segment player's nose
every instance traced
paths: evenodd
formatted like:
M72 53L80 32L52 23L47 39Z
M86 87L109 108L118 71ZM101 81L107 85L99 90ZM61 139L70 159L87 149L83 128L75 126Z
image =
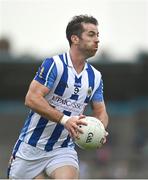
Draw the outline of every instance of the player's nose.
M96 37L95 42L98 44L100 42L99 37Z

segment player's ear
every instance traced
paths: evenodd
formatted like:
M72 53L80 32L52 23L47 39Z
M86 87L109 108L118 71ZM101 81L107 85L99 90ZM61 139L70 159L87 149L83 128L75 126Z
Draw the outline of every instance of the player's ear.
M76 45L79 44L79 37L76 35L72 35L71 38L72 43Z

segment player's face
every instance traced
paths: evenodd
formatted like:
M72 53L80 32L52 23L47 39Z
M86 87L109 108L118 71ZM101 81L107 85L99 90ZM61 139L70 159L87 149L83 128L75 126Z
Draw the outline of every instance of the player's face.
M91 57L95 55L98 49L98 45L99 41L98 36L99 38L99 34L97 26L93 24L87 23L88 24L83 24L84 31L81 36L81 38L79 38L79 45L78 47L79 49L85 56L87 58Z

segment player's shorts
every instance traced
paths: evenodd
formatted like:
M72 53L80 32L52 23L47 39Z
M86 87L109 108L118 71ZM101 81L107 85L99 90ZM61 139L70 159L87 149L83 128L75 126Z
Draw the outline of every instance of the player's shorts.
M74 166L75 168L79 169L77 153L74 149L69 147L59 148L49 152L46 152L35 147L31 146L27 144L24 144L23 146L16 155L15 158L16 159L13 159L10 166L9 173L8 177L11 179L32 179L34 178L43 172L47 172L46 173L49 177L51 173L56 169L63 166L68 165ZM27 155L31 157L31 153L32 154L32 158L24 158L26 155L23 154L23 152L26 152ZM23 151L20 150L23 149ZM34 156L34 160L33 158Z

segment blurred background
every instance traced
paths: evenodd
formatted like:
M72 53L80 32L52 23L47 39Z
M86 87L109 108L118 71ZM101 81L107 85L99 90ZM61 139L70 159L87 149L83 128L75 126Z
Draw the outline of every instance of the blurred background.
M100 149L93 151L85 151L77 148L79 154L80 162L81 178L89 178L93 179L106 178L118 179L125 178L140 178L138 179L148 178L148 173L147 169L148 165L148 32L148 0L90 0L77 0L73 1L65 0L60 1L52 0L0 0L0 75L1 79L0 94L0 178L6 178L7 164L14 144L18 136L29 110L24 105L24 98L27 92L29 85L35 74L45 57L49 57L55 54L63 52L68 50L68 43L66 39L65 30L67 24L73 15L86 14L92 15L97 18L99 22L100 42L100 49L95 57L91 58L89 62L102 72L104 83L104 96L110 121L108 128L109 135L106 144ZM87 108L86 115L91 113L90 107Z

